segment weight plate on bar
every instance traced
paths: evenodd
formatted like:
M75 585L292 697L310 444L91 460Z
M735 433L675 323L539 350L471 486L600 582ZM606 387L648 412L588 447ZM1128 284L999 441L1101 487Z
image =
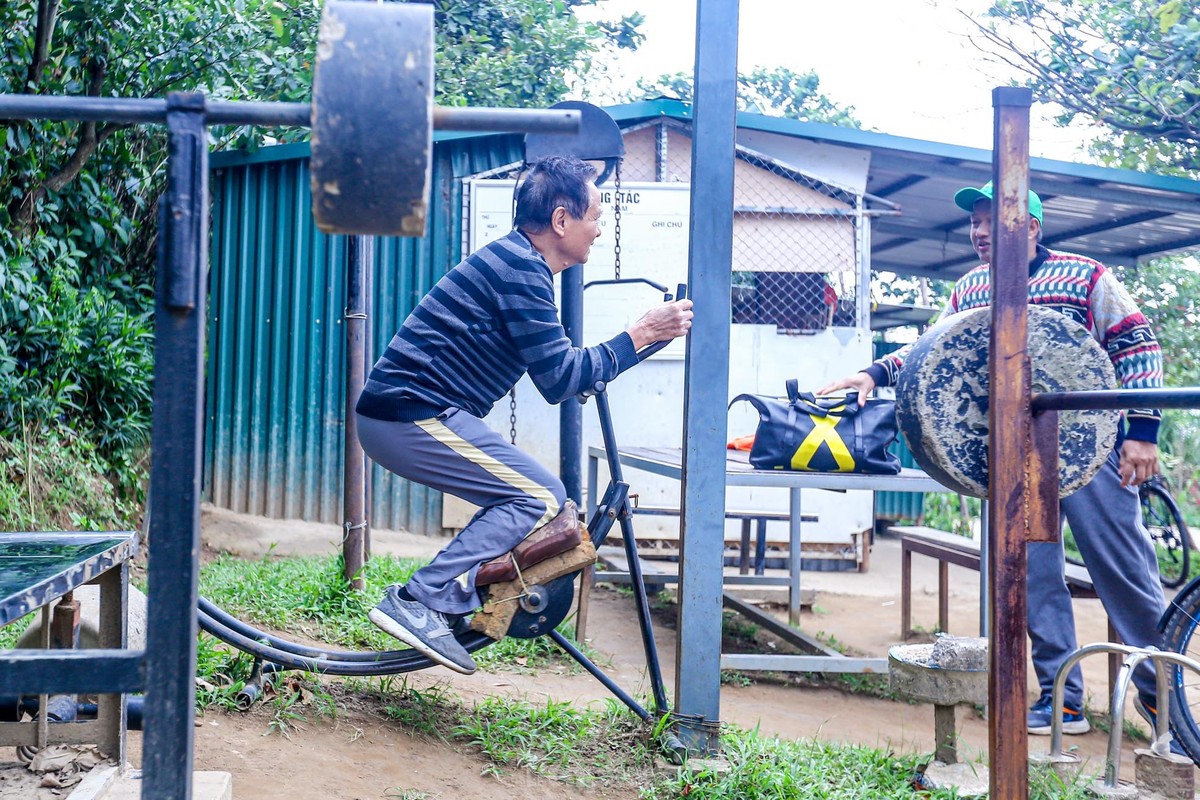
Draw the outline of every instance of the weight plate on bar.
M374 3L357 1L327 0L320 27L313 89L311 155L311 188L314 215L320 230L330 233L418 237L424 235L430 194L433 116L433 7L424 3Z
M898 425L916 461L928 474L953 491L976 497L986 497L988 484L988 444L990 308L983 308L956 314L938 323L921 336L906 357L896 388ZM1065 392L1119 388L1113 367L1107 353L1081 324L1047 307L1029 306L1028 340L1033 392ZM1060 497L1065 497L1087 483L1101 467L1115 444L1118 411L1059 411L1059 463Z

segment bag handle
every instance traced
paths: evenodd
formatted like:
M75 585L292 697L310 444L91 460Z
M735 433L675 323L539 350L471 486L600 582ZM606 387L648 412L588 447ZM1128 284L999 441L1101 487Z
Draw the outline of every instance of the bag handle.
M794 406L813 416L827 416L830 410L845 405L844 409L840 412L842 416L849 417L857 415L860 410L857 391L847 392L844 398L836 397L827 397L817 398L813 392L800 392L798 388L798 379L793 378L786 381L786 386L789 403Z

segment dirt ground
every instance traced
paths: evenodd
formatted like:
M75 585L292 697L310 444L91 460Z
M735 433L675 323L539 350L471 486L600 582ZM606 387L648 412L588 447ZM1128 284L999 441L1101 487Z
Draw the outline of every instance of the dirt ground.
M232 772L235 798L287 798L291 800L357 800L424 797L469 800L505 795L537 800L563 797L634 798L637 791L577 790L515 769L496 774L481 757L460 752L442 742L408 735L398 725L352 707L331 720L313 719L293 726L287 735L270 732L267 713L233 714L209 712L198 719L195 734L195 769ZM747 686L727 685L721 689L721 720L787 738L818 738L904 752L929 753L934 747L933 707L871 698L829 688L802 687L758 679ZM802 585L816 590L815 604L804 611L801 627L810 634L829 634L853 653L881 657L899 638L899 544L885 535L875 541L868 573L803 573ZM467 702L501 692L541 704L547 699L580 703L603 702L610 694L588 674L483 672L465 677L440 667L406 676L412 688L446 687ZM327 553L333 550L339 531L331 526L264 520L206 508L203 519L206 544L253 557L276 544L276 552ZM588 635L592 647L612 660L607 670L633 696L649 696L642 646L631 599L600 585L591 594ZM952 566L951 633L973 636L978 630L978 574ZM932 560L914 557L914 624L930 629L936 621L936 571ZM39 789L14 777L12 748L0 748L0 797L33 800L66 796L65 790ZM969 761L985 758L989 724L969 707L959 707L960 750ZM426 556L437 543L403 533L375 532L373 552ZM1080 643L1104 641L1106 624L1098 600L1075 601ZM1065 744L1090 760L1090 772L1101 773L1108 735L1095 730L1087 735L1067 737ZM1092 708L1104 709L1107 677L1105 661L1098 657L1083 664ZM669 696L673 696L676 665L674 631L658 626L656 635ZM1122 778L1133 778L1133 749L1145 744L1126 740L1123 745ZM140 762L140 733L130 733L131 762ZM1030 737L1030 752L1045 753L1049 737ZM1031 700L1037 695L1030 672Z

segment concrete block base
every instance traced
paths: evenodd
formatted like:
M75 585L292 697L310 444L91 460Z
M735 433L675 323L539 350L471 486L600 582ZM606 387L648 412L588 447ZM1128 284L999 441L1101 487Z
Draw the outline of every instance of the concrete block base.
M927 766L924 773L927 787L933 789L955 787L959 798L984 798L988 796L990 780L988 766L981 764L963 763L946 764L935 760Z
M1185 757L1171 753L1161 756L1147 749L1136 749L1135 754L1135 780L1138 791L1144 794L1153 793L1167 800L1192 800L1195 796L1195 768L1191 760Z
M121 775L115 766L102 770L96 770L76 786L66 800L139 800L142 795L141 770L129 770ZM232 800L232 776L228 772L206 771L193 772L192 794L193 800Z

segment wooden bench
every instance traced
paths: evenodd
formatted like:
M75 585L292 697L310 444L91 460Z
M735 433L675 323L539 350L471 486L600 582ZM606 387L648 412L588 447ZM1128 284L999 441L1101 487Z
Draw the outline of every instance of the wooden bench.
M725 519L741 520L740 540L731 540L740 543L740 552L738 564L739 574L746 575L750 570L750 557L751 523L756 523L755 550L753 563L755 575L763 575L765 571L768 521L788 522L791 516L786 512L750 511L726 510ZM680 512L678 508L666 507L636 506L632 512L636 515L659 516L679 516ZM818 522L819 516L810 514L802 514L801 522Z
M922 526L893 526L888 530L900 535L902 559L901 566L901 638L907 640L915 634L911 624L912 610L912 556L915 552L938 560L938 629L947 633L949 624L949 565L953 564L977 571L981 569L980 544L969 538ZM1087 569L1079 565L1067 563L1065 567L1065 579L1072 597L1098 599ZM1121 660L1119 655L1109 655L1109 675L1110 689L1115 683ZM1110 619L1107 626L1109 641L1120 642Z

